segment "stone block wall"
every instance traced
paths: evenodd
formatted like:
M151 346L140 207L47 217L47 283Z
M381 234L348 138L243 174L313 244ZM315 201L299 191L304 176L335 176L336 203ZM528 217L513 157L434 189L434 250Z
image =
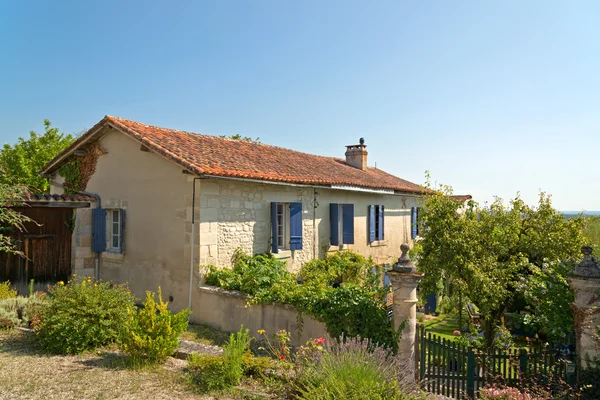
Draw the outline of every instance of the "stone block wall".
M91 203L91 208L77 208L73 210L76 215L75 224L72 236L71 257L72 273L82 276L87 276L94 277L95 271L95 256L92 250L92 208L95 208L95 203Z

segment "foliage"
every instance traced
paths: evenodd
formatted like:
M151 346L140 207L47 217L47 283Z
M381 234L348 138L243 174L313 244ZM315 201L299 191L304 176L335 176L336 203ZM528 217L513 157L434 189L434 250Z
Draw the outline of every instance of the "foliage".
M238 252L234 259L233 269L220 269L210 266L205 277L206 283L232 290L238 290L253 297L250 304L267 303L271 302L293 305L299 312L308 314L325 323L329 334L336 339L342 336L368 338L374 342L395 349L401 329L396 332L387 317L386 297L389 293L389 289L381 287L379 276L370 273L373 266L372 261L352 252L344 251L329 256L324 260L314 260L307 263L301 268L298 276L302 283L298 283L297 278L286 270L285 264L277 260L271 254L251 256ZM345 281L334 286L332 284L340 281L343 275Z
M267 352L270 356L276 359L285 360L291 361L291 353L290 349L288 345L291 339L291 334L285 330L277 330L273 338L273 341L270 340L266 333L266 331L261 329L257 332L264 337L263 342L264 340L265 346L260 346L259 350L263 350Z
M573 311L570 305L574 302L574 294L565 277L574 269L575 265L574 261L556 262L545 262L539 267L534 265L530 266L530 274L522 277L521 282L515 285L517 292L525 298L525 309L530 314L521 314L525 326L535 327L546 334L551 343L563 343L574 327Z
M490 205L481 207L471 200L464 210L462 204L451 199L452 190L448 187L441 187L427 196L421 215L425 227L422 236L418 268L425 274L422 284L423 290L430 293L440 279L445 279L461 297L467 298L477 306L484 320L486 345L491 346L499 322L506 311L519 300L516 289L525 278L536 273L545 263L565 260L577 256L584 241L582 233L583 218L566 219L551 206L550 197L541 192L538 207L529 207L518 197L510 201L510 206L506 207L499 198ZM539 304L531 308L538 312L548 307ZM567 293L563 298L568 299Z
M482 400L542 400L551 399L551 394L547 393L539 395L533 394L526 390L521 391L520 389L513 387L492 387L488 388L482 388L480 395Z
M28 297L22 297L22 296L0 299L0 328L25 327L31 327L36 320L40 309L44 301L44 297L35 295Z
M6 282L0 283L0 300L4 299L13 298L17 296L17 290L11 289L10 287L10 283L11 282L7 281Z
M591 245L595 249L600 249L600 216L590 216L585 219L584 234L588 245Z
M198 387L201 391L205 392L221 390L225 389L231 386L230 382L227 379L224 362L222 356L206 355L200 355L196 353L192 353L188 358L188 369L190 373L191 382Z
M134 306L135 298L125 285L115 285L109 282L98 281L88 278L79 280L73 279L66 284L60 282L49 289L48 296L50 301L44 303L40 312L41 319L35 328L40 344L47 350L55 353L72 354L96 348L119 340L121 328L129 320L129 314Z
M257 363L249 353L250 344L253 339L249 334L249 330L242 327L238 332L230 335L228 343L223 347L223 356L202 356L197 354L193 354L188 357L188 369L190 370L192 382L204 391L222 390L240 383L241 379L246 371L256 371Z
M257 357L251 352L246 352L243 356L243 365L244 375L254 377L262 377L267 369L271 369L275 367L275 362L271 357L263 356Z
M578 374L578 383L581 388L581 400L595 400L600 399L600 383L598 379L600 376L600 363L597 365L580 370Z
M28 139L19 138L17 143L12 146L5 144L2 150L0 150L0 168L4 169L6 173L0 174L0 184L11 185L21 185L26 187L33 192L47 192L49 188L49 184L47 180L39 175L39 171L50 161L63 150L73 143L75 139L73 135L60 133L58 128L52 127L50 121L46 119L44 122L44 133L41 134L31 131Z
M32 220L19 212L12 207L20 205L25 190L22 186L4 183L1 181L1 177L7 174L0 165L0 253L10 253L23 255L16 246L14 240L11 236L16 232L22 232L24 229L24 224Z
M310 400L357 399L373 400L380 399L415 399L420 397L417 393L411 394L415 389L403 384L403 378L412 373L408 367L401 364L398 358L381 347L374 347L366 341L354 340L349 340L328 348L314 362L304 363L297 371L295 386L298 393L298 398Z
M223 361L225 369L225 378L231 385L235 385L239 384L244 372L244 355L250 348L250 344L253 338L250 337L248 329L244 329L242 325L236 334L231 334L228 342L223 349Z
M64 188L66 193L74 194L81 189L81 176L80 161L78 157L73 155L64 161L64 163L60 166L59 171L60 175L64 178Z
M189 310L185 309L174 315L168 308L168 303L163 302L161 287L158 291L158 303L155 299L155 293L146 291L146 299L142 308L134 310L130 309L129 316L125 324L119 346L122 351L127 354L135 361L144 361L152 363L163 362L168 356L172 355L179 345L179 335L186 330L188 323Z
M260 143L260 138L258 137L254 139L251 139L253 138L247 136L243 136L240 134L234 134L229 136L223 135L219 136L222 138L226 138L236 140L247 141L256 143Z

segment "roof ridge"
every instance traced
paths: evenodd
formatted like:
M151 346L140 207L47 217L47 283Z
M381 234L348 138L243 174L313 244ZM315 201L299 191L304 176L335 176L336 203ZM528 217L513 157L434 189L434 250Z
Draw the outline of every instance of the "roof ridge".
M148 124L137 121L116 116L106 115L106 118L142 125L145 127L157 129L189 135L193 137L204 137L213 139L230 141L234 143L242 143L252 145L256 145L279 149L287 151L291 151L296 153L310 155L308 156L320 157L345 162L344 158L333 156L328 156L300 151L280 146L251 140L235 139L223 136L181 130ZM372 166L367 168L373 168ZM349 165L349 167L354 168Z

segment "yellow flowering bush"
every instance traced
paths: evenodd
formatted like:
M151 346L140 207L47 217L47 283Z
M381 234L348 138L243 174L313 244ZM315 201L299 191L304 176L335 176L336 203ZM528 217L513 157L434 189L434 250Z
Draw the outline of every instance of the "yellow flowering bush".
M125 285L115 285L110 282L98 281L91 278L77 279L75 275L68 283L60 282L49 289L48 296L48 301L43 304L40 311L40 320L36 323L35 328L39 342L43 348L53 353L72 354L97 348L119 340L122 327L127 321L135 303L135 297Z

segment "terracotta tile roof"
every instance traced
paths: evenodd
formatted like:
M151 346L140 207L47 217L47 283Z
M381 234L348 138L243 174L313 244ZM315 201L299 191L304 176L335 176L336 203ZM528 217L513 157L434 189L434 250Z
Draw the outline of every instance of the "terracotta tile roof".
M472 199L472 196L470 195L455 195L451 196L451 198L456 201L463 202Z
M36 193L25 192L22 197L20 201L29 202L91 202L95 201L95 197L91 196L79 194L72 194L74 195L67 194L57 195L59 194Z
M45 167L43 173L47 173L55 169L65 157L104 126L108 125L138 140L149 149L177 163L190 172L199 175L230 177L299 184L328 185L345 185L376 189L389 189L402 192L421 193L426 190L421 186L389 174L379 169L368 167L366 171L355 168L347 164L344 159L314 155L274 146L242 140L236 140L163 128L107 115L103 120L78 139L73 145L60 154Z

